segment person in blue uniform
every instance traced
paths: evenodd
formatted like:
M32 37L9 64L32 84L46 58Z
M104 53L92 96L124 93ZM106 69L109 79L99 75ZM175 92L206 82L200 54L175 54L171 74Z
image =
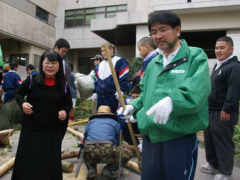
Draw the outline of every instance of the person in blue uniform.
M104 59L95 69L96 73L96 79L94 83L93 98L93 99L97 100L97 109L102 105L106 105L110 107L111 108L111 112L116 114L116 112L118 108L118 95L113 79L107 58L107 55L104 47L104 43L101 48L101 52ZM129 65L127 61L122 57L115 55L114 54L113 44L107 43L111 57L113 65L114 68L117 76L120 88L122 92L122 94L127 91L128 87L129 67Z
M5 93L4 94L4 103L6 103L14 98L14 93L18 87L19 87L22 82L20 76L16 73L18 68L18 64L14 62L10 63L10 68L9 72L4 75L2 81L2 89L3 89Z

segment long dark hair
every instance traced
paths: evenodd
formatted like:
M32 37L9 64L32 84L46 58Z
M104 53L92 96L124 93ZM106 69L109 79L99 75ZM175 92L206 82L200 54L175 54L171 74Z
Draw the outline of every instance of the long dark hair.
M60 87L61 89L65 89L66 83L66 81L63 70L63 65L62 60L59 54L56 52L52 50L43 53L40 60L39 73L36 78L37 82L40 84L44 85L45 73L43 71L43 62L46 57L50 62L55 62L53 61L59 62L59 69L57 73L56 74L55 79L56 85Z

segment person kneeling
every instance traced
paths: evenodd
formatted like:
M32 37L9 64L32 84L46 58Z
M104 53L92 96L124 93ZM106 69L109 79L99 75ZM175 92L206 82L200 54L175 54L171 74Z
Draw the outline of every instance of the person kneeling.
M118 175L118 171L119 153L121 150L121 157L122 157L121 161L124 165L129 161L132 156L132 152L129 150L121 147L119 142L120 136L120 125L117 121L116 115L111 112L109 106L100 106L97 113L89 117L89 121L85 129L84 138L86 142L86 149L84 157L85 163L88 169L87 180L96 178L97 172L97 163L108 163L103 169L102 174L101 172L101 177L111 179L117 179Z

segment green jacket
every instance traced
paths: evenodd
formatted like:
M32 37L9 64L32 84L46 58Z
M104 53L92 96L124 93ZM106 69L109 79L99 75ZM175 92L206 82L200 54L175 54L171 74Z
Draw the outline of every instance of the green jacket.
M134 106L138 111L133 115L136 116L139 129L142 134L148 136L152 143L156 143L176 138L202 130L207 127L209 122L208 117L208 98L211 89L208 62L206 55L202 49L188 46L185 40L182 40L182 44L177 54L171 62L163 69L163 59L161 53L149 63L143 76L140 82L140 87L142 91L139 97L129 104ZM173 104L173 111L170 115L167 123L164 125L157 124L153 122L153 115L149 116L146 115L146 111L160 100L167 96L171 97Z

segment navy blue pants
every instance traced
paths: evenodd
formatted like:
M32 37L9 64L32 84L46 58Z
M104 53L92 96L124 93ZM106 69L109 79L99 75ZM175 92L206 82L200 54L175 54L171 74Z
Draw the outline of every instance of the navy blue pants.
M112 113L116 114L118 107L118 100L117 100L115 95L113 94L111 95L109 95L102 97L99 95L97 97L97 111L99 107L99 106L104 105L109 106L111 110Z
M14 96L15 90L6 90L5 93L4 99L4 103L6 103L14 98Z
M228 121L221 121L220 119L221 111L210 111L209 114L209 124L208 128L204 130L204 140L205 144L206 158L207 162L217 168L219 172L220 173L228 175L231 175L233 170L234 162L234 158L235 146L233 141L234 127L237 123L238 121L238 117L239 113L237 112L232 112L230 115L230 120Z
M141 171L141 179L144 180L193 180L194 178L197 161L198 147L197 139L196 134L190 134L185 136L167 141L154 144L151 143L149 138L145 136L143 138L142 166Z
M124 122L123 127L122 134L124 139L129 145L133 145L133 143L130 133L130 131L129 131L127 123ZM140 134L137 123L132 123L132 127L134 134ZM139 141L137 137L136 136L136 141L138 145L139 143Z

